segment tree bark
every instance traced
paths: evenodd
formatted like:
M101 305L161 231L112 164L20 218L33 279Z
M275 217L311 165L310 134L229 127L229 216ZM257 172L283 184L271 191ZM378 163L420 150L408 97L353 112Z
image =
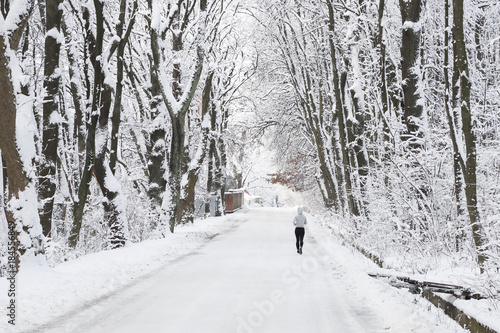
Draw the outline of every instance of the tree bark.
M333 4L330 0L327 1L328 11L328 18L329 44L333 78L333 83L335 99L335 113L338 119L339 137L339 141L341 153L341 159L343 176L343 180L345 187L345 199L347 202L350 214L355 215L360 215L357 211L355 201L353 197L352 190L351 173L348 152L346 131L345 112L344 105L342 101L342 94L340 84L340 80L337 67L338 66L337 62L334 39L334 32L335 22Z
M159 32L155 28L150 26L149 28L152 57L150 66L151 88L150 87L151 99L150 103L152 127L149 137L147 152L149 181L148 195L155 209L160 209L162 202L162 197L166 190L167 183L165 178L166 168L165 170L166 150L166 127L165 110L163 109L162 100L161 84L159 80L159 73L162 69L162 56L159 44ZM148 0L149 11L153 12L152 1Z
M92 173L95 173L97 181L106 199L103 203L104 207L104 221L110 229L109 243L111 248L121 247L125 244L124 223L123 198L120 186L106 162L106 150L107 146L109 117L112 101L112 95L111 88L105 82L105 74L103 70L103 60L102 56L104 31L103 14L103 5L100 0L94 0L96 15L96 36L90 31L89 12L84 8L84 16L89 42L88 46L91 56L91 62L94 68L94 92L92 104L92 113L87 140L86 161L78 194L79 199L75 206L73 228L69 240L72 247L76 246L81 228L84 207L90 185ZM96 146L96 133L99 138L100 146Z
M98 62L96 57L102 53L102 43L104 33L102 11L102 3L98 0L94 0L94 4L96 12L96 36L94 37L90 27L89 18L89 12L87 8L83 8L83 15L85 22L87 46L91 60L94 66L94 78L93 93L90 122L87 127L87 132L85 158L85 164L83 168L78 191L78 197L74 205L73 223L72 228L68 242L73 249L77 245L82 224L83 214L95 166L96 152L96 130L99 118L103 77L101 59Z
M383 126L382 151L381 161L387 161L390 150L391 136L388 123L388 119L390 118L390 109L389 92L387 86L386 53L386 45L384 39L384 28L382 23L384 15L385 4L385 0L379 0L378 17L378 34L376 43L379 47L380 57L380 95L382 106L380 112L380 118Z
M70 48L67 52L69 67L68 69L70 81L70 90L75 110L74 119L73 138L77 146L78 157L83 159L83 154L85 150L85 135L86 129L85 125L86 121L86 117L83 109L84 107L81 94L82 94L76 81L80 79L78 75L77 59L76 61L77 54L75 54L74 49ZM72 37L64 20L64 18L61 23L61 28L65 38L66 43L68 44L72 41Z
M210 116L211 135L209 141L208 164L207 187L207 192L211 195L215 193L219 198L221 205L217 207L216 216L224 215L224 204L225 180L226 155L225 150L225 143L222 136L224 131L227 127L227 111L225 110L224 103L220 97L219 110L212 101L212 93L207 97L207 102L211 102L207 106L207 111ZM223 81L219 77L217 81L219 84ZM218 118L221 124L218 126ZM223 89L228 87L223 86Z
M403 87L404 113L403 115L407 130L403 138L408 141L410 150L416 152L422 151L423 146L423 140L424 135L422 126L423 108L423 99L420 88L422 86L418 59L420 54L420 40L421 30L420 25L421 0L400 0L400 8L402 19L403 31L402 29L401 64Z
M125 17L126 19L127 0L121 0L120 5L120 11L119 20L116 28L117 34L120 38L117 51L117 74L115 92L115 98L113 107L111 136L110 159L109 165L113 175L117 171L115 170L118 157L118 134L121 120L120 118L121 114L124 71L124 59L125 47L127 43L135 21L135 15L138 5L137 0L134 1L134 6L127 29L124 32Z
M61 23L62 10L60 7L62 0L46 0L46 33L45 43L44 84L45 94L43 104L42 154L42 160L40 164L39 175L39 199L41 205L39 213L44 235L47 237L51 237L52 219L54 202L54 198L57 182L56 177L58 148L59 136L58 138L59 126L59 101L58 97L59 93L60 72L59 68Z
M457 116L454 111L457 108L452 108L450 96L451 90L449 76L449 68L450 64L449 59L449 0L445 0L444 6L445 12L445 22L444 45L444 69L445 99L445 110L452 143L453 151L454 188L456 211L457 220L465 213L462 207L463 175L463 170L465 170L465 163L459 148L459 138L457 128ZM457 229L456 242L456 248L458 250L461 237L463 233Z
M10 64L7 55L7 51L8 47L3 36L0 36L0 106L1 111L0 114L0 149L5 162L4 167L4 171L7 178L8 192L7 201L19 198L19 193L24 191L28 181L22 165L16 143L16 98L13 85L11 79ZM24 254L25 249L20 248L19 243L19 233L16 229L15 236L15 260L16 270L19 270L20 259L20 255ZM17 221L13 210L7 206L5 209L6 218L9 223L13 222L17 225L22 225L22 221Z
M357 171L357 175L359 179L360 198L357 199L353 194L354 205L355 204L353 215L357 216L364 215L365 208L364 199L367 189L367 184L369 172L369 165L365 145L365 117L366 111L361 108L359 99L356 95L355 91L351 90L351 97L353 104L356 119L356 123L348 120L348 126L351 130L352 136L348 143L352 146L353 154L352 160L355 162L352 166Z
M460 109L462 120L462 130L465 142L465 166L464 173L466 202L473 234L473 238L477 253L477 259L482 272L483 266L487 259L485 252L486 237L482 226L478 207L477 192L477 158L476 137L472 121L471 103L470 99L471 93L471 83L469 79L469 73L466 44L464 34L463 0L453 0L453 26L452 30L454 45L454 80L453 84L459 90L454 92L454 98L457 99L457 104Z
M14 86L14 78L10 68L17 65L11 57L15 57L15 53L18 49L21 39L34 5L34 1L30 1L20 4L11 4L16 9L11 12L8 3L2 2L2 14L4 18L10 15L18 16L11 21L17 22L17 27L5 34L0 34L0 148L4 164L4 177L6 176L8 185L7 204L5 208L6 221L13 224L14 228L13 242L15 267L16 273L19 269L22 256L28 252L39 255L44 253L43 234L39 220L28 220L22 211L29 205L36 205L36 194L24 193L29 191L28 187L34 188L32 181L26 174L17 145L16 128L17 98ZM21 202L15 203L20 198Z

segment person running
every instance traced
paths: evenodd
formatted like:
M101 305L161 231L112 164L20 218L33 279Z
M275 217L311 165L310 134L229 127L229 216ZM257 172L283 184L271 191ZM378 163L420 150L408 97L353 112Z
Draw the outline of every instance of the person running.
M302 254L303 241L305 233L305 228L303 227L307 224L307 220L306 218L303 214L303 210L300 206L297 210L299 214L295 216L293 223L294 224L296 228L295 229L296 243L297 253Z

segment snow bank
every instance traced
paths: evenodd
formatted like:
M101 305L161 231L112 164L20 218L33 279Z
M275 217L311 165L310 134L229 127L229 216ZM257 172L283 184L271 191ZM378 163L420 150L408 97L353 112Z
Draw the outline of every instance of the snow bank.
M176 233L167 235L165 239L150 240L135 244L130 244L123 248L90 254L58 265L53 268L33 262L25 263L17 279L17 303L16 323L15 327L7 323L6 317L0 321L0 332L19 332L25 330L39 331L39 326L54 320L70 312L86 306L98 299L119 291L137 280L153 274L164 266L192 252L217 235L234 227L237 221L233 216L229 215L218 218L209 218L197 221L193 224L181 226L176 229ZM5 309L7 291L7 281L3 278L0 282L0 306Z
M429 302L419 295L413 295L406 289L397 289L391 286L387 282L369 277L368 273L380 272L385 274L390 273L398 275L396 271L383 270L356 250L342 245L343 241L334 234L331 229L331 221L327 223L319 218L308 216L312 221L309 228L316 240L327 254L328 262L343 279L350 283L345 287L358 297L364 300L366 306L372 310L377 316L386 320L388 332L467 332L441 310L435 307ZM488 300L463 300L455 299L452 303L479 321L500 332L500 311L494 308ZM442 280L438 278L437 282L450 283L457 283L457 280ZM443 327L449 330L443 331Z

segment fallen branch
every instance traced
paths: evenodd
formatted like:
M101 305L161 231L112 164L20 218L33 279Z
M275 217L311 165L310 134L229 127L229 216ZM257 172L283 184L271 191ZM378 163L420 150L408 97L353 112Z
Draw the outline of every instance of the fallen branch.
M419 294L435 306L443 310L445 314L458 323L462 327L468 330L472 333L497 333L497 331L481 323L473 317L468 315L448 301L436 293L443 293L452 294L455 298L472 299L484 299L489 298L473 292L469 289L461 286L448 284L439 283L424 281L420 281L406 277L381 274L368 274L372 277L377 278L386 278L391 285L398 288L407 288L414 294ZM380 267L383 268L383 259L375 255L350 241L340 233L334 233L344 241L342 245L347 245L353 247Z
M429 291L437 293L442 293L451 294L457 298L466 300L475 299L479 300L489 298L462 286L428 281L421 281L407 277L398 276L381 274L370 274L368 275L374 278L381 278L390 279L389 283L393 286L399 288L408 288L411 293L419 294L425 291Z

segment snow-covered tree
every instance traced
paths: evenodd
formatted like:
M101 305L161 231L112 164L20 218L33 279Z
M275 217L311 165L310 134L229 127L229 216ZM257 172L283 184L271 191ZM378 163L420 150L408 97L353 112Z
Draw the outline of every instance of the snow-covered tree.
M0 149L3 161L4 171L7 177L7 204L4 209L9 230L10 256L14 255L16 267L18 269L23 256L38 255L44 255L44 238L37 211L37 195L35 186L33 161L35 157L33 136L35 131L27 125L33 122L33 116L31 112L32 98L29 91L27 95L20 89L27 79L20 68L20 60L17 53L22 43L23 34L27 27L30 16L34 8L34 1L20 1L13 3L9 1L1 1L2 12L0 16L0 140Z

